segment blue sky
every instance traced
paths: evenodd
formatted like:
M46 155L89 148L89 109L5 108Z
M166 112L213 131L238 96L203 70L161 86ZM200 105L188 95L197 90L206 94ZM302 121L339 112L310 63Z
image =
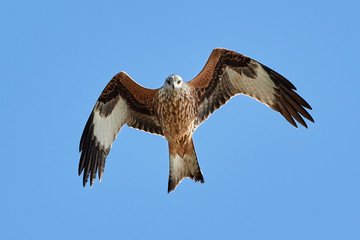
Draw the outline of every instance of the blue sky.
M1 174L3 181L0 196L0 228L3 239L232 239L360 239L359 144L359 121L360 114L358 102L359 76L359 3L354 1L182 1L177 3L168 1L3 1L0 5L0 99L2 104L1 119ZM250 98L239 95L212 115L194 134L194 141L205 184L194 183L186 178L173 193L167 195L168 167L168 149L166 139L124 126L107 159L103 182L96 181L93 188L82 188L82 177L77 176L79 140L88 117L99 95L112 76L124 70L141 85L151 88L159 88L169 74L180 74L186 82L200 72L212 49L217 47L224 47L252 57L288 78L313 108L312 115L317 123L309 123L309 129L295 129L279 114Z

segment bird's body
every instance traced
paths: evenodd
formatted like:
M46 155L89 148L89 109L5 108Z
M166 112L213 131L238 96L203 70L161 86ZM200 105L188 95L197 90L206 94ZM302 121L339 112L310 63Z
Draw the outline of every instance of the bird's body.
M171 75L166 80L163 87L158 92L158 105L156 114L165 137L167 140L169 145L170 169L168 191L175 189L176 185L185 177L189 177L198 181L204 182L204 181L197 159L192 139L192 135L194 128L194 124L197 114L197 102L192 89L184 82L180 76L176 75Z
M181 81L181 86L175 87L166 87L169 83L165 82L164 87L158 91L158 99L159 99L156 113L165 138L170 142L174 142L179 141L186 135L191 134L193 129L194 124L194 120L196 116L196 100L193 96L191 88L177 75L172 75L166 78L175 81ZM174 84L171 81L170 84Z
M296 127L295 119L307 128L306 123L300 115L313 122L312 116L302 107L312 109L308 103L293 91L297 89L286 79L278 73L248 57L226 49L214 49L205 66L198 76L188 82L184 82L179 75L170 75L165 81L164 85L158 89L151 89L143 88L131 79L125 72L121 72L112 79L101 94L93 110L85 127L80 143L81 156L79 166L79 176L84 169L83 185L85 185L90 174L90 186L94 182L97 170L101 181L104 170L106 158L117 135L124 124L128 126L163 136L168 141L169 151L169 177L168 192L173 191L183 178L187 177L203 183L204 179L198 163L193 141L192 134L200 124L208 118L210 114L227 102L230 98L239 94L247 95L258 100L283 115L290 123Z

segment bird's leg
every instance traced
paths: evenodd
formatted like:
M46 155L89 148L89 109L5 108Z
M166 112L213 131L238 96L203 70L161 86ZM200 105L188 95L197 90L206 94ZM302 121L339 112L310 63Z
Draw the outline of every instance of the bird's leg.
M176 141L179 145L182 141L183 143L185 139L185 136L181 136L183 137L177 139Z

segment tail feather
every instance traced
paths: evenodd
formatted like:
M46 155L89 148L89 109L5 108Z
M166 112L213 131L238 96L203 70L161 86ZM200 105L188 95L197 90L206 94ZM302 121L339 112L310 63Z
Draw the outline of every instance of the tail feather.
M198 182L204 183L204 179L201 171L198 162L192 138L187 141L173 144L169 143L169 148L170 154L169 161L170 165L169 172L168 193L174 190L177 186L182 180L183 178L188 177Z

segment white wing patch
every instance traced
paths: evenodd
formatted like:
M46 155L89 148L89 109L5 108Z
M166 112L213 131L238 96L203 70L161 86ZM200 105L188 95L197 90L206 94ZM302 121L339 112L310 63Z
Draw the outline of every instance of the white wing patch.
M225 71L228 75L231 82L236 89L242 94L244 94L254 98L259 101L265 103L266 105L270 105L274 103L275 97L275 93L274 88L276 88L274 83L269 76L261 66L260 64L256 63L258 67L256 70L257 78L249 78L244 74L240 75L240 74L229 67L226 67Z
M94 130L94 135L97 139L100 145L106 149L110 148L121 128L127 121L128 117L128 108L126 103L121 97L118 102L112 111L111 114L106 117L101 115L99 110L95 107L94 110L94 116L93 120ZM102 102L97 104L103 104Z

